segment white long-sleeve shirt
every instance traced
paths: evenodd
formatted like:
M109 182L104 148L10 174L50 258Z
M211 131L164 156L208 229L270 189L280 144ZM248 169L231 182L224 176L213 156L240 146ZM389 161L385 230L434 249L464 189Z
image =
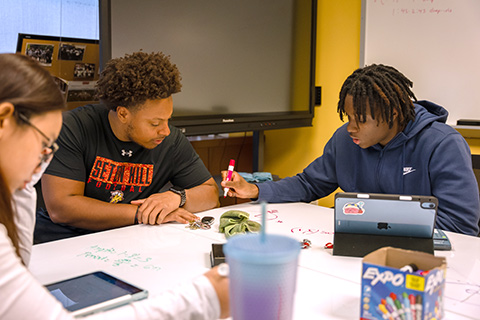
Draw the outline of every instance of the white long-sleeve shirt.
M21 262L15 251L11 241L4 226L0 224L0 319L74 319L71 315L31 274ZM193 320L210 319L218 319L220 312L219 302L215 291L208 279L202 275L191 283L180 286L159 296L136 302L126 306L91 316L86 319L189 319ZM14 193L13 198L15 209L15 219L19 240L19 252L26 266L30 260L33 238L33 231L35 223L36 192L34 186L41 176L40 174L35 175L25 189L19 190Z
M4 226L0 223L0 319L6 320L29 319L74 319L71 315L33 276L21 262L15 251L12 243ZM185 284L163 294L133 303L129 305L87 317L86 319L167 319L185 320L218 319L220 314L220 305L214 288L205 276L200 276L191 283Z
M19 248L19 252L24 263L28 266L30 259L33 240L33 235L36 218L36 211L35 213L37 195L34 186L33 180L31 183L27 184L26 188L16 191L13 195L13 204L15 208L15 214L14 219L17 229Z
M48 165L48 163L43 163L41 172L39 172L33 175L31 181L27 184L25 188L17 190L13 193L13 206L15 210L14 221L17 228L19 247L19 252L24 263L24 264L28 266L30 259L33 240L33 236L36 219L36 212L37 194L34 186L40 179L44 171Z
M0 319L74 319L71 315L32 275L21 262L15 251L11 241L4 226L0 223ZM205 276L200 276L191 283L185 284L163 294L122 307L87 317L86 319L178 319L192 320L218 319L220 314L220 305L214 288ZM35 222L35 212L37 195L34 186L40 178L44 170L32 176L32 180L24 189L16 191L13 196L13 201L15 209L15 218L19 240L19 250L23 261L27 267L30 260Z

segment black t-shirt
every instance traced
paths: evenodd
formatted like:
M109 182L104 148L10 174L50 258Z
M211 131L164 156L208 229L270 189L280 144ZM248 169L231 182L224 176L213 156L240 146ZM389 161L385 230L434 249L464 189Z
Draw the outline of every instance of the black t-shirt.
M62 129L57 142L60 147L46 171L47 174L74 180L85 182L85 196L108 202L121 203L128 203L133 200L146 198L151 195L160 191L163 186L169 182L176 186L187 188L194 187L203 183L209 179L211 175L187 139L177 128L170 126L171 133L155 149L146 149L133 142L123 142L116 138L110 126L108 119L108 109L102 105L87 105L64 113Z

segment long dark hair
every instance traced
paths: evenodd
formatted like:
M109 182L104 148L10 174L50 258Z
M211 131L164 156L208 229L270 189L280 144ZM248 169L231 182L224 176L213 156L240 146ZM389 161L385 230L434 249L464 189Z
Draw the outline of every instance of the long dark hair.
M19 125L25 124L17 118L19 112L28 118L37 115L41 115L48 112L65 108L64 98L60 90L50 74L34 60L26 56L18 54L0 54L0 103L9 102L15 106L14 114ZM9 187L6 182L1 167L0 170L0 223L6 227L9 236L19 256L17 227L14 222L14 211L12 203L12 195Z

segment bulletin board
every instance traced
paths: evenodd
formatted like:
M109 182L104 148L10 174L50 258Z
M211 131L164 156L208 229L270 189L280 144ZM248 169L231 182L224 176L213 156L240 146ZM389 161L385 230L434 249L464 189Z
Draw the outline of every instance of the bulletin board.
M66 90L66 98L68 110L84 105L97 102L95 95L95 84L99 76L99 40L58 37L27 34L19 34L17 44L17 52L31 57L38 61L39 63L61 82Z
M480 96L478 92L480 86L480 1L476 0L362 0L362 26L360 61L361 66L377 63L387 64L395 67L413 81L413 90L418 100L429 100L445 107L449 113L447 124L456 125L458 119L480 119Z

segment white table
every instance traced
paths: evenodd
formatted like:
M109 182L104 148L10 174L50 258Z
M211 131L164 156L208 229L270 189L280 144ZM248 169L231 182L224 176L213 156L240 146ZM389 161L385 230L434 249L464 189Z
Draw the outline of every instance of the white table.
M149 290L152 295L164 291L181 282L189 281L194 277L210 269L209 255L212 243L226 242L224 234L218 233L219 216L232 208L249 212L251 220L261 222L261 208L259 204L248 203L228 207L224 207L199 213L200 218L206 215L216 217L211 230L191 230L180 224L171 223L159 226L137 225L33 246L30 269L40 282L45 284L97 270L102 270ZM361 258L333 256L331 249L324 249L325 243L333 241L333 209L301 203L269 204L267 208L267 233L272 233L289 235L299 240L309 239L313 246L300 252L294 319L359 319L360 309ZM444 295L445 301L446 319L480 319L480 238L447 232L453 247L451 251L436 251L434 255L447 257L447 283Z

